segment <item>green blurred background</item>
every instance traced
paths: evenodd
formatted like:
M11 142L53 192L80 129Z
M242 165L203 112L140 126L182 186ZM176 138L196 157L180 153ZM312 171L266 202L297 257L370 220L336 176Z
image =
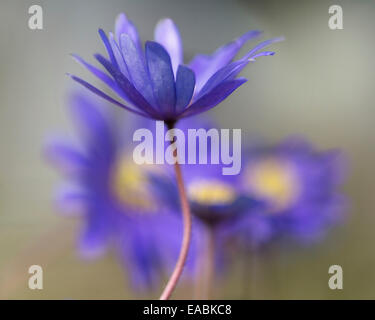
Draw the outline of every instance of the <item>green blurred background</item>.
M290 134L303 134L321 149L341 148L349 158L350 172L344 190L350 201L347 222L332 231L320 245L292 250L274 250L256 258L256 273L249 267L255 260L238 261L228 275L216 283L215 298L321 299L375 299L375 254L373 244L375 240L375 191L374 100L375 63L374 58L375 1L371 0L345 1L235 1L97 0L21 0L2 0L0 6L0 251L0 299L77 299L158 297L158 291L139 296L130 290L123 272L111 255L94 262L84 262L76 255L75 244L79 221L62 217L55 213L51 201L54 188L60 179L57 173L42 160L41 149L46 137L52 132L72 132L64 101L67 90L73 85L64 73L84 74L83 69L68 56L72 51L86 57L102 48L97 32L99 26L112 31L116 15L124 11L137 25L143 40L152 38L154 25L160 18L170 16L178 24L184 41L185 59L189 60L197 52L208 53L249 29L265 30L265 38L284 35L287 40L272 47L277 53L274 57L259 59L242 73L250 81L210 114L216 115L224 128L241 128L247 133L264 137L275 143ZM44 13L44 31L28 30L28 8L33 4L43 5ZM342 265L344 272L344 290L334 292L328 288L328 267L334 264ZM44 268L44 290L28 290L28 267L35 263ZM342 5L344 17L344 30L328 29L328 7L333 4ZM191 288L184 284L175 295L180 298L190 298ZM256 274L256 279L249 279L249 274Z

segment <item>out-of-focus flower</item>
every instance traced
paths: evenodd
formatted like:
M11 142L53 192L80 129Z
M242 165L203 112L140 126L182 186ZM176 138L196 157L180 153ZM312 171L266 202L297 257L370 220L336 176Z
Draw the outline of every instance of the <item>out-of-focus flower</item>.
M204 112L216 106L247 80L243 78L236 78L242 69L250 62L261 56L274 55L272 51L260 51L265 47L274 42L282 40L278 38L262 42L249 51L237 61L232 61L246 42L259 36L262 32L256 31L250 31L226 45L219 48L211 55L198 55L186 66L184 65L182 43L178 29L172 20L168 19L161 20L155 28L155 41L147 41L144 51L135 25L124 14L120 14L116 21L115 32L108 35L100 28L99 33L108 53L109 60L97 53L95 57L108 73L104 72L75 55L73 56L92 73L116 93L123 102L114 99L84 80L73 75L71 77L85 87L108 101L129 111L145 117L165 121L172 125L179 119Z
M328 228L341 220L345 206L345 198L340 192L339 187L342 182L344 172L342 155L337 151L318 152L308 142L301 139L291 138L273 147L267 147L255 148L249 155L241 175L243 188L250 195L264 201L266 206L248 215L241 222L240 229L242 234L255 245L274 238L282 236L290 237L305 241L318 240Z
M98 104L80 94L74 94L72 98L72 110L82 141L80 149L71 142L59 141L54 141L48 144L45 151L47 158L63 172L67 179L68 184L62 188L58 194L57 200L60 210L70 213L74 209L84 214L84 227L79 244L80 252L87 257L95 257L102 253L109 247L115 248L124 266L130 273L130 277L135 287L140 289L156 284L161 269L173 267L178 252L180 239L182 231L180 222L177 215L171 214L162 208L152 193L149 185L148 172L159 172L160 168L156 165L149 165L139 166L133 162L131 150L128 151L132 136L128 131L123 132L123 123L116 127L115 121L109 121L109 117L98 110Z
M185 186L193 218L193 240L192 248L194 258L201 256L206 254L207 241L212 241L207 234L211 234L214 237L216 266L222 266L227 252L225 248L228 243L228 240L236 236L237 229L237 225L244 217L244 215L250 215L253 210L257 210L263 206L263 202L245 193L241 185L241 179L240 175L222 175L223 164L188 164L188 150L185 143L185 164L181 165L183 169ZM172 209L173 212L177 212L180 205L177 190L176 182L172 175L154 176L151 172L150 176L152 180L155 193L160 200ZM204 117L198 121L192 121L188 120L177 124L177 128L185 132L190 129L197 129L201 128L208 130L216 126L210 119ZM216 157L212 153L210 142L207 146L208 159ZM199 157L200 151L198 142L195 154Z
M251 208L260 206L261 202L257 201L243 193L240 187L239 176L223 176L221 171L222 167L218 165L209 164L205 165L198 164L194 165L185 164L184 166L184 177L186 185L186 189L190 203L192 212L194 216L199 222L215 228L220 228L222 224L229 223L235 219L240 217ZM174 180L159 176L153 179L154 185L159 190L158 194L160 199L164 199L172 208L178 208L178 196Z

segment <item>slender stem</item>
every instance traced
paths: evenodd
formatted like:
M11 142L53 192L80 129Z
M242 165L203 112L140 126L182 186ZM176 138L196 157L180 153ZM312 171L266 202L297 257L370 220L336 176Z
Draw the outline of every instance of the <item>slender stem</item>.
M190 209L184 185L180 166L177 161L174 166L177 182L179 195L180 199L183 218L183 236L182 243L179 256L173 272L165 288L160 297L160 300L168 300L173 292L182 273L187 257L190 244L191 232L191 216Z

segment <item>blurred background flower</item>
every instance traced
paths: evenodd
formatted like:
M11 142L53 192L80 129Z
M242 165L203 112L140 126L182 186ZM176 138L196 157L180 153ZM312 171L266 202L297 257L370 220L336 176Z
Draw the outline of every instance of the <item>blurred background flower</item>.
M316 150L308 141L298 138L290 138L272 147L260 146L248 152L242 173L242 184L246 193L256 199L263 200L267 205L260 208L255 215L253 210L248 222L242 221L240 227L249 238L252 245L284 236L297 239L303 242L316 241L320 240L325 231L342 220L346 201L340 189L345 172L343 155L338 150L333 150L324 152Z
M80 149L71 142L54 141L49 143L45 151L47 159L59 169L67 177L67 181L58 193L57 204L60 211L71 214L73 208L83 215L84 224L79 243L80 253L87 258L98 257L109 247L115 250L125 268L129 271L132 284L135 289L150 289L159 283L161 275L171 269L177 257L182 229L178 216L164 209L153 195L149 184L147 171L152 171L155 176L163 172L159 165L146 165L140 166L134 163L131 150L132 134L131 126L124 121L114 122L104 115L100 113L98 99L77 92L71 96L71 110L83 143Z
M251 255L253 260L255 255L276 243L292 239L302 244L318 243L326 232L343 220L346 207L346 200L340 189L345 174L344 157L338 150L318 151L307 141L301 138L291 137L273 146L268 146L264 141L251 144L244 142L243 147L246 151L243 156L242 169L239 175L222 175L222 165L210 164L210 159L217 156L212 154L213 149L208 145L208 164L182 164L184 178L194 222L193 235L196 239L193 249L197 258L195 268L197 291L197 297L212 297L214 282L217 272L223 277L231 264L243 255ZM179 207L176 181L168 175L151 175L152 186L156 195L174 212L178 212ZM217 124L206 117L205 121L186 121L177 126L187 134L187 130L202 128L206 129L217 128ZM185 146L185 163L187 163L187 147ZM198 142L196 154L201 154Z

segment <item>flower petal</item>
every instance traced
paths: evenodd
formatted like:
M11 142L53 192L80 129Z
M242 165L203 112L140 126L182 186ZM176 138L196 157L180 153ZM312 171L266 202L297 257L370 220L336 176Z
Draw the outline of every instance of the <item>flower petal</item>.
M122 249L122 257L128 268L131 273L131 281L134 288L142 290L143 289L149 288L155 285L158 279L158 272L160 272L161 263L160 259L159 240L154 238L152 232L153 226L151 223L149 228L145 231L145 223L135 222L131 223L131 227L130 227L126 238L121 241L123 242Z
M257 45L246 54L244 55L242 59L245 60L250 59L263 48L273 43L279 42L284 40L284 38L282 37L277 37L279 38L275 38L267 40L262 42Z
M112 49L112 47L106 34L102 29L99 29L99 34L104 44L110 59L111 63L117 67L117 61L115 57L114 53Z
M152 117L157 117L157 114L155 110L148 102L143 96L133 85L118 69L114 68L112 64L109 61L99 54L96 54L95 57L113 77L119 86L126 94L134 105L143 112L147 113Z
M174 75L178 74L177 73L178 66L183 63L183 51L182 42L179 31L176 25L172 20L167 18L167 19L160 20L156 26L154 36L155 41L159 43L166 49L170 56Z
M143 112L140 112L129 107L123 104L112 98L103 92L82 79L73 75L68 74L72 79L85 87L91 91L109 102L127 110L134 113L144 117L148 117L148 115Z
M114 142L113 141L111 129L108 119L98 110L98 103L86 95L78 92L70 95L70 102L71 110L75 124L79 131L80 135L84 140L87 151L99 149L109 155L112 151Z
M148 73L144 62L142 58L136 48L133 41L128 34L122 34L120 38L120 46L122 53L124 59L129 73L129 79L140 94L141 93L151 106L156 106L152 87Z
M147 41L146 46L146 58L150 75L150 77L153 87L155 97L160 109L166 113L173 113L175 109L176 97L176 92L175 87L174 76L172 68L170 56L163 46L156 42Z
M69 175L74 175L88 169L88 160L82 153L77 150L68 142L54 139L54 140L49 141L43 151L43 153L48 162L52 163L56 167L64 174Z
M199 91L211 76L218 70L229 63L236 55L242 47L246 42L255 38L259 36L261 32L257 30L253 30L246 33L240 37L233 41L219 48L211 55L198 55L194 57L188 66L195 72L196 78L196 91Z
M72 186L63 185L59 189L56 194L54 201L56 207L58 211L64 215L69 216L75 216L82 215L86 211L87 207L87 201L89 200L87 195L84 190L80 190Z
M196 114L201 113L213 108L221 102L231 94L235 90L240 86L248 80L244 78L238 78L238 79L226 81L221 83L199 99L195 102L189 107L181 114L181 118L192 116Z
M215 87L220 83L225 81L228 80L234 79L249 62L248 60L239 60L241 61L236 61L231 63L220 69L211 77L209 79L198 93L195 98L195 100L197 100Z
M118 95L122 98L128 102L129 102L129 99L124 92L120 89L115 81L103 71L88 63L83 59L77 55L73 54L73 58L79 63L81 64L91 72L91 73L102 81Z
M115 26L115 36L118 43L120 43L121 35L123 34L127 34L132 40L140 54L143 52L141 43L140 38L138 34L138 32L135 26L127 17L124 13L120 13L116 19Z
M99 203L91 203L91 208L89 208L86 214L86 222L87 224L84 229L79 242L79 250L81 254L84 258L95 258L103 254L107 247L110 236L111 231L110 231L108 215L106 212L107 208Z
M178 68L176 78L176 111L178 112L183 110L190 102L194 92L195 82L195 76L193 71L189 68L185 66L181 65Z
M251 57L252 58L248 60L252 61L255 61L255 59L261 56L271 56L275 54L275 52L269 51L263 51L265 52L261 52L256 54Z
M109 41L116 60L119 68L122 73L127 77L129 77L126 64L122 55L119 47L115 40L113 33L109 33Z

